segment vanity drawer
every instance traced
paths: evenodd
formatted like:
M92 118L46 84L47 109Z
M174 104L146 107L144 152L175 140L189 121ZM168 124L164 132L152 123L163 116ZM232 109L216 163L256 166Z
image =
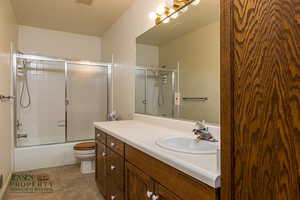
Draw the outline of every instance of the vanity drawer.
M124 157L124 146L125 146L123 142L109 135L107 135L107 146L114 151L123 157Z
M115 186L110 184L112 183L108 183L108 187L107 194L106 193L107 198L105 199L110 200L125 200L124 195L125 197L124 192L125 191L121 191L114 187Z
M98 188L103 195L105 196L106 194L106 160L107 152L105 144L101 143L101 142L96 140L96 168L95 177Z
M106 173L107 179L109 186L109 188L114 188L114 191L118 190L119 191L124 191L124 162L125 162L124 158L119 155L111 150L109 149L107 149L106 166Z
M106 144L106 137L107 139L106 133L105 133L102 131L96 128L95 129L95 139L99 141L104 144Z

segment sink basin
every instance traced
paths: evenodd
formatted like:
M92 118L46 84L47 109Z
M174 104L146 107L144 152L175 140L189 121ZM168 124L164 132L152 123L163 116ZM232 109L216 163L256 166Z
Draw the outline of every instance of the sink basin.
M207 141L202 140L200 141L196 140L195 137L181 136L169 136L171 137L166 137L158 139L156 142L157 145L163 148L174 151L183 153L194 154L213 154L217 152L218 147L218 143L214 143Z

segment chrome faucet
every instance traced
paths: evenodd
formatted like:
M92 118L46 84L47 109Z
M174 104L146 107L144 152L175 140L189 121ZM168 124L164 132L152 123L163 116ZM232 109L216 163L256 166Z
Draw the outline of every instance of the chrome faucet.
M204 120L201 122L196 122L195 127L193 130L193 132L197 137L197 139L198 141L203 140L213 142L218 142L209 131L207 125L206 127L205 122Z

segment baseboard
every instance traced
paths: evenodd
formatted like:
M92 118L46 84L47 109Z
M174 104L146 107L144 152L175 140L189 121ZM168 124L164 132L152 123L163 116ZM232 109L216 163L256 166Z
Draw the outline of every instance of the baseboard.
M6 180L6 181L3 186L3 187L0 192L0 200L3 200L3 198L7 189L11 179L12 173L10 173L7 179Z

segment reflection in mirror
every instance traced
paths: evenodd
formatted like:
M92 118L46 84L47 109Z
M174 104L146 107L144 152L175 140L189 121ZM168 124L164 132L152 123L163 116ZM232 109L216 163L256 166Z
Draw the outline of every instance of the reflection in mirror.
M177 19L171 19L169 23L162 23L154 27L137 38L137 58L136 62L139 67L136 70L135 112L139 113L176 118L191 120L204 120L211 123L219 123L220 99L220 33L219 10L219 0L201 0L200 4L196 6L189 6L188 12L180 12Z

